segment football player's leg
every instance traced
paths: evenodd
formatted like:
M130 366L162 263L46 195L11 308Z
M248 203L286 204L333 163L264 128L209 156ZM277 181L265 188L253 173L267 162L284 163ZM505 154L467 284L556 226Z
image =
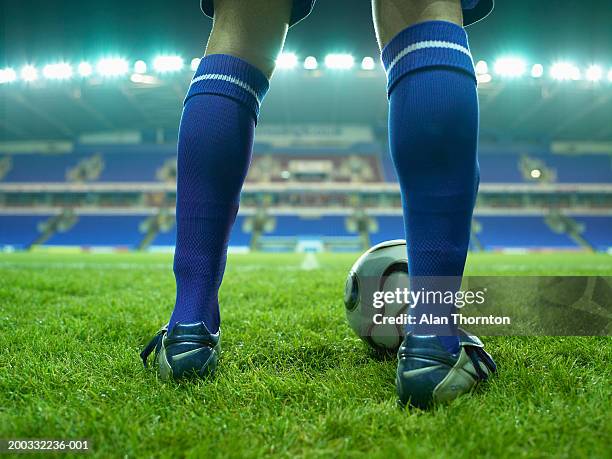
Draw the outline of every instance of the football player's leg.
M469 242L472 213L475 202L479 178L477 147L479 114L475 75L466 34L462 26L461 0L373 0L373 11L377 33L388 78L390 151L399 177L403 201L410 276L414 290L446 291L458 288L463 271ZM424 312L442 320L440 326L426 323L411 325L408 330L417 335L438 335L444 348L453 354L459 350L459 340L450 315L454 310L454 305L423 301L412 311L418 323Z
M203 322L212 334L220 327L218 293L225 267L228 239L238 208L240 192L250 163L254 131L261 101L266 93L276 57L282 48L287 31L291 12L291 0L215 0L214 24L205 55L202 59L193 79L186 98L179 132L176 223L177 237L174 267L177 288L176 303L169 325L170 331L177 322L186 323Z

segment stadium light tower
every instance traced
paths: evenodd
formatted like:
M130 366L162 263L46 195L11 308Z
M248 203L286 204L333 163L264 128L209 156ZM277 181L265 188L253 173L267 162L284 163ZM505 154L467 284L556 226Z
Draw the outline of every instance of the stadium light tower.
M277 68L282 69L293 69L297 66L298 62L298 58L297 58L296 54L289 52L283 52L278 56L276 60L276 64Z
M585 75L587 80L593 82L597 82L601 80L603 76L603 70L600 66L596 65L592 65L587 68Z
M369 57L364 57L361 64L361 68L364 70L374 70L376 65L375 62L374 58L367 56Z
M43 69L43 76L48 79L53 80L63 80L71 78L73 74L73 70L71 65L66 63L62 63L50 64L46 65Z
M581 78L580 69L572 63L568 62L556 62L551 68L550 74L552 78L559 81L574 80L578 80Z
M534 64L531 69L531 76L534 78L540 78L543 76L544 72L544 68L542 64Z
M481 60L476 63L475 68L477 75L483 75L488 73L489 71L487 62L483 60Z
M153 62L153 67L156 72L161 73L177 72L181 70L184 66L184 62L182 57L175 55L162 55L156 57Z
M81 62L78 66L77 70L79 75L84 78L91 76L93 72L93 69L91 64L87 62Z
M318 64L317 59L313 56L308 56L304 61L304 69L309 70L315 70L318 68Z
M11 83L17 80L17 75L14 69L10 68L3 68L5 69L0 69L0 84Z
M354 65L354 57L349 54L328 54L325 58L325 66L330 69L339 70L346 70L351 69Z
M524 59L517 57L503 57L498 59L497 59L494 65L494 69L495 73L503 77L512 78L520 77L525 73L526 69L526 63Z
M134 63L134 73L141 74L145 74L147 71L147 66L146 62L142 60L139 60Z
M21 73L21 78L23 81L30 82L34 81L38 79L38 71L35 66L29 65L25 65L21 70L20 75Z
M197 58L197 57L191 60L190 66L191 70L195 72L198 68L201 61L201 58Z
M113 57L109 58L104 58L99 60L96 67L98 73L103 76L108 77L116 77L124 75L128 73L129 69L129 64L126 59L120 58Z

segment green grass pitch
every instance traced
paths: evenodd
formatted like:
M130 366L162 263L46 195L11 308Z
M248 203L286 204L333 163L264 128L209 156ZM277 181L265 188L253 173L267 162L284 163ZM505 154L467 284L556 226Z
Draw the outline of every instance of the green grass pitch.
M90 439L93 457L257 457L265 455L300 457L609 457L612 442L611 379L612 346L609 338L496 337L483 339L500 366L499 376L472 394L430 411L400 410L395 405L394 360L378 361L352 333L345 320L342 297L345 276L356 255L317 254L318 269L301 270L304 255L231 255L221 294L223 321L223 355L217 376L209 382L163 383L143 368L137 353L168 317L173 303L174 285L170 255L32 254L1 254L0 258L0 438ZM470 255L467 272L474 274L612 274L612 257L603 255Z

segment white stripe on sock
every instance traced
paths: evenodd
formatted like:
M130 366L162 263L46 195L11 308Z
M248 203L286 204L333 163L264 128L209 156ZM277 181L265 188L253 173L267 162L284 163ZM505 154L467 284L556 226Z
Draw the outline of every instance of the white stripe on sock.
M243 81L237 78L228 75L220 74L205 74L200 76L193 79L191 83L190 87L194 84L201 81L208 80L220 80L229 82L234 84L245 90L253 96L256 100L259 106L261 102L257 94L253 88L249 85Z
M472 59L469 49L461 45L451 42L435 40L428 40L415 43L408 46L398 53L396 56L391 62L386 72L389 74L398 61L407 55L418 50L430 48L440 48L456 50L465 54Z

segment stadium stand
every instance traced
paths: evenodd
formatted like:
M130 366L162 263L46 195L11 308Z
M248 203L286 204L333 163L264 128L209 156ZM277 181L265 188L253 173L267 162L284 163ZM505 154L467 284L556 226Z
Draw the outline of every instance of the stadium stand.
M0 247L5 246L9 246L15 249L26 249L39 237L38 225L48 219L50 215L0 215Z
M387 240L400 239L404 239L405 237L403 221L402 217L398 215L391 216L387 215L373 215L377 223L377 231L370 233L371 244L376 244Z
M316 237L340 237L344 236L349 237L355 235L347 230L344 216L330 216L310 217L297 215L284 215L275 217L276 223L274 230L266 234L266 236L287 237L293 236Z
M568 235L555 233L547 226L542 217L538 216L481 216L477 218L482 230L476 235L485 250L518 249L577 249L578 245Z
M140 223L148 216L144 215L81 215L75 225L66 232L58 232L51 236L45 245L54 246L108 247L132 249L136 248L144 236L139 227Z
M584 225L584 229L582 235L586 241L590 243L593 248L598 251L609 251L612 247L612 216L574 216L574 219L579 223Z

